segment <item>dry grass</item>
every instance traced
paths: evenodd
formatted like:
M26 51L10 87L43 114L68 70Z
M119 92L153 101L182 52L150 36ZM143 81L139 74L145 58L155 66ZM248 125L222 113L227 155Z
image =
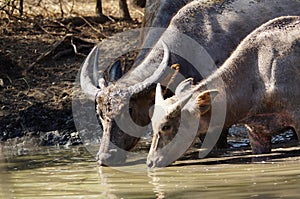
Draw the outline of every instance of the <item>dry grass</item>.
M24 16L31 17L38 16L42 16L46 18L72 17L77 16L91 16L95 15L95 9L96 5L95 0L29 0L24 0ZM0 12L0 17L3 18L9 15L19 16L19 12L18 9L20 8L19 4L19 0L0 0L0 8L2 8ZM112 16L120 18L119 8L118 4L118 0L103 0L103 13L108 16ZM129 4L129 8L131 16L135 20L141 21L143 17L143 10L133 5L128 0ZM10 2L9 6L7 2Z

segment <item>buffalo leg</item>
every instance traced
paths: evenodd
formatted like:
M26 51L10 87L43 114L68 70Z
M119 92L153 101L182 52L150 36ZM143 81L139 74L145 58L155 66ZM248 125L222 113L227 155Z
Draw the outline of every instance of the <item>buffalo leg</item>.
M228 143L227 138L228 134L228 130L227 128L223 130L219 138L218 139L217 143L216 144L215 148L220 149L224 149L228 148Z
M216 149L224 149L228 148L228 143L227 138L228 134L228 130L226 127L221 133L214 147ZM200 133L199 138L201 142L202 145L203 141L204 143L205 137L208 135L206 134L201 134Z
M282 113L271 113L269 114L261 114L253 116L247 118L243 121L248 129L248 135L250 140L250 144L252 149L253 154L257 154L270 153L271 151L271 141L272 135L282 132L288 128L292 126L293 123L291 118L288 114Z
M300 111L295 111L293 114L294 125L293 126L294 129L296 134L297 134L298 140L299 142L300 140Z

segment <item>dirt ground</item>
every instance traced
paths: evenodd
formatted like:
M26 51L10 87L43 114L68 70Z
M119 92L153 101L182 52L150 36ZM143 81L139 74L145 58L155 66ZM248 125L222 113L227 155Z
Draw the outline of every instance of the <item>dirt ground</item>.
M120 19L117 0L103 0L103 6L104 14L110 16L108 20L104 21L99 18L95 18L95 0L89 0L72 1L68 0L36 0L24 2L24 15L19 17L17 1L11 1L11 5L6 5L4 0L0 0L0 93L0 141L8 141L22 140L21 137L31 138L32 136L38 138L38 144L45 145L68 144L79 144L80 140L77 135L72 116L72 89L74 81L82 62L94 45L103 39L117 33L128 29L140 27L143 16L143 9L128 5L133 21L127 21Z

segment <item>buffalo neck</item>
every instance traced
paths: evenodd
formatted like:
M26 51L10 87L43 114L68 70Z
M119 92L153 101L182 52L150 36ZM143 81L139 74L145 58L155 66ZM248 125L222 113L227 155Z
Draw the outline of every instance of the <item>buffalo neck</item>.
M216 98L215 103L220 104L219 101L226 100L225 105L226 103L226 112L225 127L229 127L248 115L253 109L253 105L257 104L257 103L264 88L262 82L261 78L259 75L257 59L257 49L249 47L244 50L238 48L228 60L222 65L220 69L216 71L210 76L204 80L198 85L195 88L198 94L208 89L217 89L220 93L218 98Z

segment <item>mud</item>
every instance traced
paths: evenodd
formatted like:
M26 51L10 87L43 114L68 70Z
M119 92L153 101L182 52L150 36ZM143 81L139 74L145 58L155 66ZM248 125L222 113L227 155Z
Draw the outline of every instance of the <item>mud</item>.
M37 1L24 2L24 13L22 17L12 6L3 7L1 2L0 18L0 141L6 141L11 144L21 143L25 140L32 140L32 144L43 145L63 145L68 144L73 145L82 143L77 135L72 114L72 90L75 79L82 62L94 45L115 33L141 26L143 10L129 6L133 21L128 21L118 18L118 3L113 1L103 1L104 14L110 16L106 21L94 15L95 1L76 1L72 7L67 2L63 1L63 15L58 3L54 1L46 1L40 6ZM133 61L134 56L126 58Z

